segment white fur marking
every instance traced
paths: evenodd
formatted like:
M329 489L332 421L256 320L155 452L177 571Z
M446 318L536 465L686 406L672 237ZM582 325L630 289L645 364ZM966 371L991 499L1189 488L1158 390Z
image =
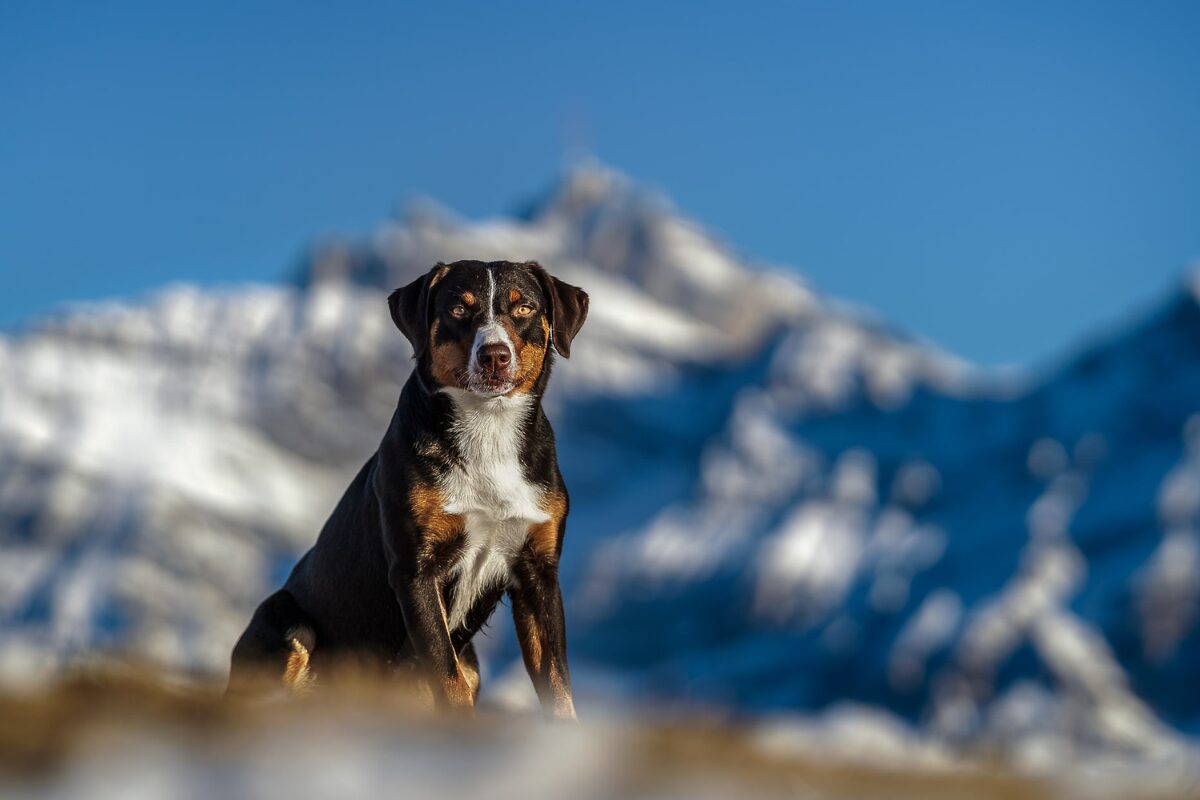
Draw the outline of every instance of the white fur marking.
M489 266L486 270L489 281L489 297L487 311L487 319L489 324L495 322L495 315L494 311L496 290L496 283L493 269Z
M471 350L468 368L469 374L477 374L479 370L478 355L481 349L488 344L500 343L505 345L509 351L510 365L515 363L515 348L506 328L495 319L496 283L493 270L489 267L486 271L489 279L489 294L486 313L486 322L477 329Z
M443 388L455 405L456 419L451 431L459 448L464 466L452 468L440 483L445 496L444 512L463 516L465 521L465 541L463 551L449 573L458 580L448 613L448 624L451 632L461 625L470 609L485 591L509 580L510 565L525 543L530 525L550 519L541 506L542 491L525 479L518 457L522 443L522 427L532 407L532 400L528 395L485 397L454 388Z

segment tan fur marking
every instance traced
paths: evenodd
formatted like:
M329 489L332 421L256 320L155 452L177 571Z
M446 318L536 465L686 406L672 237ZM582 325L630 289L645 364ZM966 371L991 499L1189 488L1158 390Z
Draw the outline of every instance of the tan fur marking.
M296 691L300 691L310 687L313 682L313 677L309 669L310 653L297 639L293 638L290 641L291 649L286 664L283 676L284 685Z
M510 290L508 299L509 299L510 304L514 304L521 300L522 296L520 291L515 288Z
M448 343L436 343L436 335L441 321L435 321L430 330L430 342L435 342L432 347L431 371L434 379L439 385L451 387L462 388L468 362L468 356L466 348L463 343L455 341Z
M439 263L436 268L437 271L434 273L430 280L429 287L431 289L447 275L451 268L449 265Z
M546 558L552 558L557 556L559 548L559 532L562 521L566 515L567 507L566 495L555 493L545 496L541 504L542 509L551 519L530 526L528 538L528 545L538 554Z
M468 291L464 291L461 297L463 303L469 306L473 306L477 303L475 295Z
M550 684L555 700L555 716L560 719L576 720L576 714L572 695L566 688L563 674L555 665L550 672Z
M509 331L516 350L518 369L517 379L514 392L522 393L531 391L536 383L541 373L543 366L549 339L549 324L543 316L542 321L543 337L541 343L522 340L512 332L510 324L506 321L505 326Z
M471 701L473 705L477 702L481 684L481 677L479 672L475 667L468 663L464 663L460 661L460 671L471 692Z
M542 640L542 631L537 622L524 606L513 603L513 616L517 634L527 669L531 675L540 674L545 667L544 659L545 657Z
M458 710L470 710L474 709L477 686L477 682L474 687L466 674L461 668L456 676L442 679L442 689L451 708Z
M433 558L441 545L445 545L465 531L465 519L460 515L448 514L444 512L445 499L443 493L438 487L426 484L414 484L409 491L409 502L415 522L423 533L422 554L425 558Z

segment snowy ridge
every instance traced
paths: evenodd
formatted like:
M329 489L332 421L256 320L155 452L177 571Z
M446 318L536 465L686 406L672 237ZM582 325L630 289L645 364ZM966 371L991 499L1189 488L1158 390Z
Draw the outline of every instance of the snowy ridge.
M1186 746L1178 731L1200 732L1200 698L1190 687L1200 656L1200 286L1195 279L1140 324L1097 343L1049 373L1021 385L979 370L821 297L795 278L746 263L662 200L605 167L577 169L525 218L468 222L428 205L382 227L369 242L330 245L315 252L294 286L203 291L175 286L141 303L80 308L0 345L0 680L24 682L106 652L128 653L176 669L218 675L250 610L308 545L346 484L383 434L411 355L386 315L385 293L439 262L465 258L536 259L592 295L592 314L570 360L558 364L549 399L574 508L563 569L575 671L581 694L764 712L812 711L845 701L880 710L943 742L996 744L1034 766L1071 750L1167 757ZM496 703L528 701L513 640L499 616L482 648Z
M1036 386L1003 399L928 375L919 391L890 395L872 391L870 370L844 357L833 361L849 378L830 371L794 370L806 356L785 338L763 383L741 389L724 432L706 447L695 496L667 508L641 529L603 544L583 585L597 659L628 638L666 641L640 669L652 692L679 698L719 697L732 705L778 709L804 698L818 706L849 696L901 710L948 741L989 741L1020 747L1031 765L1047 765L1074 748L1118 749L1148 755L1180 752L1181 740L1155 716L1156 710L1192 731L1199 720L1184 664L1195 664L1200 479L1196 459L1200 373L1181 366L1200 363L1200 307L1183 292L1142 325L1088 352ZM1154 687L1159 705L1154 709L1134 687Z

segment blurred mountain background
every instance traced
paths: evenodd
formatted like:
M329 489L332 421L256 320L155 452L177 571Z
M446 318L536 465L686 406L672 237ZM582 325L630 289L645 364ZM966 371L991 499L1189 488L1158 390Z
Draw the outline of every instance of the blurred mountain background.
M570 360L558 362L547 401L573 503L562 573L580 712L616 707L759 716L856 708L941 741L996 748L1035 765L1085 753L1178 754L1200 733L1200 437L1200 277L1187 277L1147 309L1032 373L976 367L816 289L791 273L747 261L664 199L610 168L590 162L573 169L519 216L468 222L428 201L363 240L332 241L312 250L287 283L206 289L173 285L141 301L79 306L0 340L0 682L31 686L75 667L130 657L203 680L221 680L232 644L256 603L284 577L382 434L411 365L411 352L386 315L385 294L442 259L535 259L592 295L592 313ZM517 708L534 702L503 608L481 640L487 702Z
M0 2L0 656L0 793L43 752L45 796L173 796L220 785L232 796L275 797L284 786L341 797L425 785L428 793L619 797L639 781L657 796L727 796L750 775L793 796L1028 796L1027 777L1049 796L1195 796L1200 780L1200 153L1200 5L1189 0L960 3L945 0L569 4L524 0L500 4L40 2ZM535 259L592 294L591 316L545 398L573 502L562 570L580 731L540 730L505 607L480 638L487 710L460 737L393 711L388 686L250 710L210 702L252 608L287 575L382 434L413 362L386 311L385 295L435 263L459 258Z

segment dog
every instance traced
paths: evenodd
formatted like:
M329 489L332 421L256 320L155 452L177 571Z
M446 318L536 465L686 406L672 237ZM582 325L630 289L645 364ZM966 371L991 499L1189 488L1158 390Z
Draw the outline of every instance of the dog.
M480 693L479 669L472 640L507 592L525 665L547 717L570 720L576 717L567 661L566 633L558 570L570 503L557 462L554 434L541 405L556 352L566 359L589 310L587 293L552 276L537 263L462 261L434 266L427 274L389 295L392 321L412 345L416 362L379 447L357 474L309 551L298 562L281 588L261 603L233 650L229 690L236 693L269 683L300 689L345 658L420 675L439 708L472 711Z

